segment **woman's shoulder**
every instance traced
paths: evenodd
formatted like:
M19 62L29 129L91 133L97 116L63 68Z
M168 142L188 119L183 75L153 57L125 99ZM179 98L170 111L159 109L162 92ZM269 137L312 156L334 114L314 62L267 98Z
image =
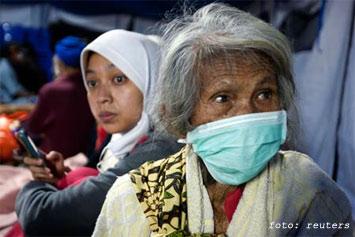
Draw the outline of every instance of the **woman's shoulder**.
M299 173L304 173L307 175L323 175L327 176L327 174L321 170L319 166L307 155L303 153L297 151L289 150L286 151L280 150L276 159L273 162L281 166L286 172Z
M312 196L323 195L334 200L337 200L345 205L348 201L345 194L332 178L319 167L308 155L295 151L280 151L279 155L276 159L272 161L271 167L275 168L279 170L281 179L285 181L284 184L293 186L293 187L304 191L312 194Z
M151 215L154 216L160 211L156 208L150 209L154 206L164 205L166 199L170 199L174 197L178 197L181 195L185 196L185 194L179 192L185 190L184 186L186 182L185 181L186 174L185 169L185 148L184 148L175 154L168 157L168 158L156 161L147 162L137 169L130 172L129 174L131 183L135 190L138 199L140 203L144 203L145 209L144 213L155 213ZM156 223L156 218L154 218L153 223ZM180 198L176 199L173 200L180 200Z
M298 183L317 189L328 188L332 188L337 187L337 184L332 180L330 176L323 171L308 155L295 151L279 151L279 156L273 162L273 166L279 166L281 171L285 176L295 178Z
M146 162L138 168L130 172L131 176L141 176L145 177L150 181L158 181L159 177L163 175L172 170L178 170L183 171L181 170L185 168L185 152L186 148L184 147L176 153L165 158L159 160L153 161L148 161Z
M312 158L305 154L297 151L287 150L289 151L279 151L277 161L285 170L285 171L295 173L306 175L309 179L310 176L314 176L321 177L331 180L330 176L325 173L312 159Z
M131 155L135 154L140 153L144 154L144 156L151 156L153 155L155 157L151 157L152 160L159 160L177 152L178 151L182 148L181 144L177 143L175 139L157 134L154 130L150 130L147 135L141 138L141 139L133 149L130 153ZM156 157L159 157L159 159L156 159Z

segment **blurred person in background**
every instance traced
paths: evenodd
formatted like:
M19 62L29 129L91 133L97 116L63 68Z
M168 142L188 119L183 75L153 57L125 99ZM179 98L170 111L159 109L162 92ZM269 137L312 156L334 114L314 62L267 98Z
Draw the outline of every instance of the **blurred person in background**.
M86 96L86 91L82 81L80 69L80 53L86 44L80 39L73 36L67 36L58 42L55 47L55 53L53 60L55 76L55 80L42 87L39 92L37 105L24 123L24 126L28 133L34 137L38 142L39 148L46 152L54 150L62 153L64 157L69 157L81 152L85 154L89 153L90 148L94 142L95 132L95 120L91 113Z
M8 44L8 57L10 62L16 73L19 83L28 91L33 94L38 94L39 90L47 81L44 74L39 65L37 55L35 51L32 46L28 43L23 43L21 44L13 42L13 43Z
M19 76L19 69L17 65L21 65L21 61L22 62L25 55L22 51L20 45L16 43L12 42L13 43L8 43L1 48L0 59L0 104L15 104L17 105L33 103L37 100L34 94L27 90L21 82Z

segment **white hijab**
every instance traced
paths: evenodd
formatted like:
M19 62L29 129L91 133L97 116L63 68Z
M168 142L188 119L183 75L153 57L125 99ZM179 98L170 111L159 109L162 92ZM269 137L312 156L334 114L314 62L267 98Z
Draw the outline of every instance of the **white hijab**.
M154 37L124 30L111 30L101 35L85 47L81 54L81 69L85 87L87 88L85 76L89 51L97 53L104 57L112 63L126 75L139 89L142 93L144 98L144 107L139 121L135 127L126 133L122 134L118 133L113 134L109 143L104 149L101 155L102 159L98 167L101 172L114 166L118 161L118 159L122 158L128 154L134 147L140 138L150 130L150 122L146 111L148 111L148 102L153 94L155 82L157 78L157 74L160 55L160 50L158 42Z

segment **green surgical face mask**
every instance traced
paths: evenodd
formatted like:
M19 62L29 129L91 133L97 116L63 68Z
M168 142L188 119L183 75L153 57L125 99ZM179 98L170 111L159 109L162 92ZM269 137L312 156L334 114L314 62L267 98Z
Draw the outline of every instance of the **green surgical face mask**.
M191 144L194 151L203 161L213 178L220 183L231 185L238 185L249 181L260 173L279 150L281 145L285 142L287 130L287 115L285 110L273 112L255 113L237 116L208 123L199 126L192 131L187 133L186 142Z

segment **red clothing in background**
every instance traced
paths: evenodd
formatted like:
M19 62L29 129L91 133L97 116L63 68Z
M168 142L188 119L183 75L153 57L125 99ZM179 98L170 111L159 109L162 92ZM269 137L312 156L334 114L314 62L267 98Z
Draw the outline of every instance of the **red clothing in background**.
M31 135L44 136L39 145L40 149L46 152L53 150L59 151L66 157L72 156L80 152L87 153L90 146L94 146L93 139L95 128L95 122L88 105L85 88L80 73L65 77L61 77L54 81L49 83L42 87L39 93L37 106L25 123L25 128Z

